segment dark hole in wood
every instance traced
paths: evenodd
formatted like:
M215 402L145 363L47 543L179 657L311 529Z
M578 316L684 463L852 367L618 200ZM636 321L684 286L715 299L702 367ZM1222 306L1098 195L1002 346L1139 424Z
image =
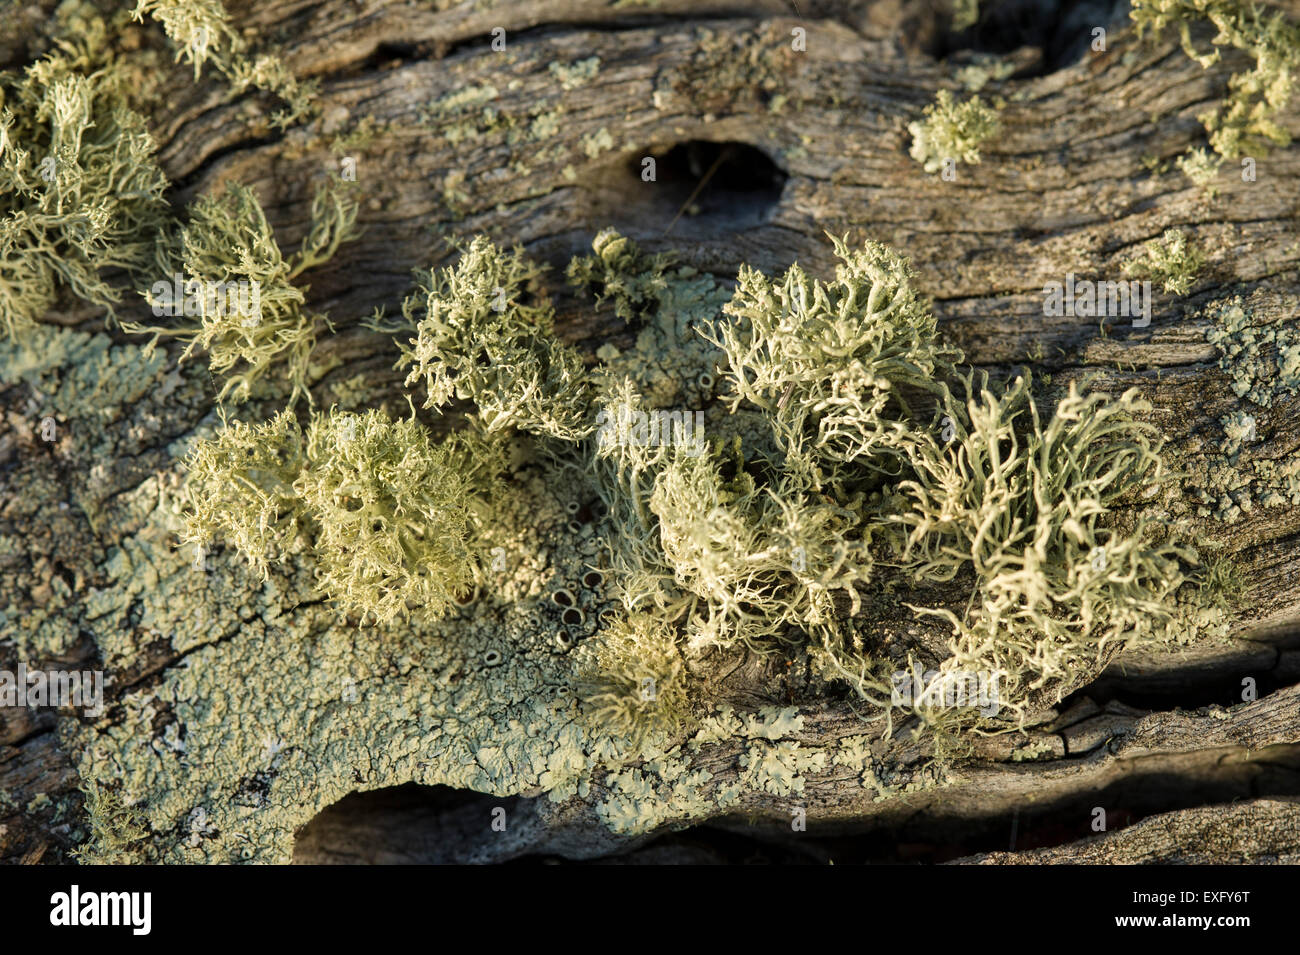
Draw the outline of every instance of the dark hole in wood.
M728 237L766 223L781 198L787 175L764 151L743 143L694 140L667 146L650 146L621 156L587 176L582 184L589 197L591 222L611 227L639 241L665 237L677 241L700 241ZM653 160L653 181L642 178L648 167L647 160Z

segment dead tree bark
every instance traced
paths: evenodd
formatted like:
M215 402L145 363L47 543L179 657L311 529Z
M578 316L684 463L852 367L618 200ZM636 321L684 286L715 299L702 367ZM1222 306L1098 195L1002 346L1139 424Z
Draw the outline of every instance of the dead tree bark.
M229 178L252 186L290 243L304 232L312 183L350 157L364 192L363 237L310 276L312 303L333 316L340 331L320 344L313 395L327 406L340 384L361 374L375 394L403 405L389 341L357 323L378 304L393 308L410 286L410 272L447 256L440 236L486 233L560 269L607 225L723 278L747 263L774 274L796 261L820 275L832 267L827 233L880 240L909 257L947 335L977 368L1028 366L1059 381L1093 376L1100 390L1141 389L1168 444L1189 463L1171 517L1193 519L1203 543L1217 542L1243 568L1249 591L1233 622L1236 643L1182 654L1125 655L1026 738L986 740L946 785L886 799L834 761L809 772L799 799L752 793L720 814L670 811L653 833L615 837L593 810L602 788L555 804L521 784L509 840L484 836L473 800L332 809L300 839L298 859L494 859L638 852L654 834L691 822L761 837L775 854L940 859L1002 848L1011 827L1020 831L1018 847L962 861L1296 861L1294 802L1300 776L1300 508L1256 506L1235 523L1197 514L1225 414L1250 408L1260 440L1242 450L1237 467L1300 455L1300 399L1287 394L1265 409L1238 398L1206 335L1205 304L1230 293L1255 296L1257 322L1300 322L1300 152L1286 148L1258 157L1254 182L1227 168L1213 197L1175 171L1153 173L1205 139L1196 115L1223 95L1238 55L1206 70L1181 53L1173 36L1140 46L1122 18L1046 3L1038 41L1007 53L1017 72L981 91L1005 98L1002 134L951 182L925 173L908 155L908 127L969 55L948 32L942 4L730 2L609 5L601 0L540 0L508 5L397 5L376 0L240 3L229 4L236 21L275 41L295 74L320 80L319 118L281 134L269 126L266 96L228 97L219 77L186 83L151 121L179 204ZM211 418L212 383L191 365L120 400L108 419L71 421L65 442L44 446L32 431L41 400L27 384L4 383L1 432L0 585L10 625L69 628L62 666L105 661L113 677L107 721L122 719L124 701L214 645L269 639L246 602L213 610L211 629L186 642L122 633L131 650L109 661L95 617L100 588L125 587L111 562L129 560L145 517L134 502L141 488L176 480L169 445ZM74 841L77 770L50 713L0 711L0 860L63 859ZM1069 273L1117 277L1140 245L1176 225L1206 248L1209 261L1188 296L1159 296L1149 328L1043 316L1042 286ZM813 749L881 728L752 659L716 682L729 699L753 705L799 705L805 723L787 738ZM692 142L731 144L776 185L744 190L722 179L700 191L697 214L677 217L697 179L643 183L638 162ZM566 296L558 281L559 333L590 356L605 341L626 348L636 333ZM719 789L740 774L741 745L724 741L697 756ZM76 505L96 464L107 484L96 521ZM97 314L70 306L44 321L90 331L103 328ZM1095 806L1134 828L1086 841ZM792 843L789 808L808 805L814 842ZM300 826L338 795L298 794ZM900 765L924 763L904 734L888 744ZM357 791L406 781L357 767ZM87 459L77 439L91 428L112 459ZM1075 41L1095 24L1110 31L1104 53ZM1226 708L1247 676L1257 681L1259 699ZM438 110L469 90L482 101L473 112ZM667 845L661 858L699 858L703 850ZM133 587L148 588L160 569L139 566ZM0 643L0 667L13 668L17 654ZM806 52L792 48L793 30L806 30ZM505 29L505 51L491 47L494 28Z

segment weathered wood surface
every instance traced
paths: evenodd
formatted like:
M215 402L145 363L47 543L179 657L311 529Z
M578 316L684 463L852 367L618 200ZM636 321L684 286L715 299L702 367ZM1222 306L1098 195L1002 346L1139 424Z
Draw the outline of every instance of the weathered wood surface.
M1167 864L1195 865L1261 863L1293 865L1300 861L1300 815L1295 798L1246 801L1226 806L1205 807L1150 817L1125 830L1058 847L1019 852L1000 852L954 860L960 863L997 864Z
M153 122L178 203L230 177L254 186L284 236L303 234L312 182L353 155L364 192L363 237L310 276L312 304L327 310L341 331L319 353L338 366L313 386L323 396L334 379L365 373L397 395L389 343L357 325L378 304L397 304L414 269L446 255L439 234L490 233L559 268L607 225L723 277L745 262L775 272L796 261L823 275L831 266L826 231L881 240L909 256L947 334L977 367L1029 366L1060 379L1096 374L1103 389L1141 388L1169 445L1192 458L1211 449L1219 417L1239 407L1197 311L1229 290L1265 289L1275 316L1296 320L1300 289L1300 149L1259 157L1257 182L1223 174L1215 201L1175 171L1152 176L1142 159L1172 160L1204 139L1196 115L1222 95L1236 56L1207 71L1185 57L1172 37L1140 47L1119 18L1110 24L1110 50L1050 63L1033 47L1015 53L1021 73L981 92L1006 97L1002 134L952 183L927 174L909 157L906 127L952 75L924 51L943 33L944 10L923 4L819 4L678 2L612 9L606 2L527 2L491 9L345 0L291 3L230 3L237 19L278 42L294 72L320 80L320 119L282 135L259 121L270 114L265 96L229 102L219 78L184 84ZM1300 792L1300 695L1296 692L1300 595L1300 508L1259 508L1235 525L1200 520L1204 542L1219 541L1244 568L1249 590L1235 632L1252 640L1186 655L1122 656L1100 677L1083 707L1030 735L1047 749L1040 760L1013 762L1008 745L989 740L952 786L876 803L834 770L809 779L810 798L823 808L819 836L859 839L865 856L898 857L870 841L889 831L930 859L1001 846L1009 818L1069 821L1039 837L1060 847L982 857L980 861L1295 860L1293 801L1262 798ZM102 577L104 556L129 528L108 520L92 531L78 511L58 511L87 463L53 452L37 460L21 389L7 389L0 433L0 482L47 490L48 501L4 499L0 529L25 539L26 553L1 557L7 597L20 607L39 602L56 579L76 592ZM1209 251L1209 263L1188 297L1160 296L1149 328L1043 316L1042 285L1071 273L1116 279L1141 244L1171 226L1187 228ZM0 859L62 858L68 838L31 800L75 789L76 775L56 743L50 714L0 716L0 785L17 809L0 809ZM702 214L672 222L683 196L635 175L638 158L693 140L745 143L766 154L788 178L771 208L701 198ZM165 448L211 410L210 382L191 367L170 396L147 395L120 421L108 481L120 493L169 465ZM460 857L583 856L629 848L580 807L523 801L535 822L488 846L465 836ZM304 843L301 858L367 858L360 846L410 838L409 812L355 826L325 824ZM1243 461L1284 457L1300 448L1300 403L1293 396L1255 413L1261 440L1243 451ZM601 342L632 339L609 314L593 314L565 295L557 276L561 335L591 355ZM447 136L466 116L423 118L428 105L467 89L487 90L500 120ZM810 742L875 730L838 704L809 717L803 733ZM1164 812L1132 829L1083 843L1099 791L1133 819ZM778 703L764 668L751 663L727 678L733 699ZM1244 675L1269 683L1261 699L1218 713L1180 711L1221 702ZM790 828L783 800L765 799L742 807L774 833ZM550 67L600 57L595 76L566 90ZM119 689L177 663L178 654L163 646L140 672L120 675ZM380 130L365 147L330 148L365 117ZM72 309L46 320L98 328L94 314ZM721 782L730 772L724 747L709 767ZM1193 513L1186 494L1169 502L1174 519ZM507 29L507 52L490 49L491 30ZM807 30L807 53L791 50L793 28Z

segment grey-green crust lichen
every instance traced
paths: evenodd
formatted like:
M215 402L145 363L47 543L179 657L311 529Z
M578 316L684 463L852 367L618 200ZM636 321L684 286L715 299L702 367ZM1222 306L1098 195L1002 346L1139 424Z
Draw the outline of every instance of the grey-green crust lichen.
M1232 393L1243 400L1245 407L1220 418L1218 439L1201 458L1186 463L1190 496L1198 505L1198 514L1234 525L1260 509L1300 506L1300 452L1258 455L1269 410L1283 405L1300 393L1300 337L1292 317L1298 309L1294 297L1258 289L1247 295L1232 295L1214 300L1203 309L1200 317L1207 323L1205 339L1215 347L1219 367L1228 378Z

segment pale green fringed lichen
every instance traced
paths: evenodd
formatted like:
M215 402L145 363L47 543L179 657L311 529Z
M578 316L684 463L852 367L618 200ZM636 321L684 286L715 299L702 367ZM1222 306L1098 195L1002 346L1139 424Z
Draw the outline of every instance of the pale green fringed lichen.
M684 627L688 646L696 649L741 644L763 653L791 626L830 623L834 591L849 591L853 582L865 576L863 548L842 539L852 522L847 511L811 497L797 476L760 488L746 471L738 443L727 449L710 450L700 434L688 443L645 444L624 431L623 422L637 421L648 410L626 380L606 396L600 410L610 427L597 442L587 467L611 516L611 563L616 591L630 611L646 610Z
M1229 81L1229 96L1215 109L1198 117L1208 130L1211 147L1222 157L1231 158L1263 150L1270 145L1288 146L1291 138L1277 120L1277 115L1288 107L1292 97L1295 73L1300 67L1300 28L1281 11L1269 12L1243 0L1134 0L1130 14L1140 37L1147 33L1158 34L1170 27L1177 27L1183 51L1206 69L1220 61L1223 48L1231 47L1254 59L1251 71L1234 74ZM1216 29L1210 40L1214 50L1199 52L1192 36L1192 26L1205 21Z
M193 64L195 80L199 78L203 65L209 61L224 75L236 94L251 88L268 90L286 102L287 107L274 113L271 124L282 129L309 117L315 109L314 101L319 85L314 81L300 82L275 54L254 55L243 35L232 25L222 0L137 0L132 16L140 22L147 16L159 22L177 48L175 58Z
M859 598L854 584L870 579L870 559L864 545L847 539L855 524L852 510L821 499L796 478L760 487L744 469L739 455L731 466L711 455L692 455L678 450L658 477L648 505L658 521L658 540L671 578L662 578L667 587L648 599L657 605L691 606L686 623L689 644L696 647L745 645L762 653L793 627L814 631L835 626L835 596L842 595L855 607ZM645 595L633 594L639 603L646 601Z
M301 508L294 486L305 461L302 431L292 413L285 411L268 422L256 425L238 421L224 425L211 440L197 442L186 461L192 510L188 519L187 540L203 548L217 538L235 547L258 575L266 575L268 558L283 559L298 534Z
M1020 378L999 397L967 378L962 383L965 399L950 394L944 408L953 426L949 443L929 431L918 437L923 451L914 457L915 477L898 485L909 505L892 519L908 531L900 562L916 579L951 580L965 569L974 573L979 587L963 617L945 609L913 608L943 618L953 627L952 655L940 669L994 674L1002 705L1020 711L1029 695L1098 663L1107 645L1161 638L1171 619L1165 604L1183 580L1179 562L1194 562L1191 552L1149 543L1151 519L1121 533L1101 525L1119 497L1165 479L1151 428L1134 422L1133 414L1149 409L1132 390L1113 400L1099 394L1081 395L1074 382L1045 427L1029 394L1028 378ZM1016 420L1027 412L1030 422L1021 435Z
M615 621L612 627L582 645L577 655L577 678L580 696L586 704L585 715L599 730L627 736L635 749L640 750L651 732L674 733L689 718L685 670L672 627L650 614L633 614Z
M542 271L518 251L506 252L479 236L464 251L456 266L422 274L420 288L403 302L404 324L383 326L381 317L375 324L393 331L409 328L415 336L401 343L402 357L398 367L412 366L406 384L422 383L426 392L425 408L440 408L455 398L473 401L480 419L488 432L514 428L574 441L590 431L587 413L590 397L580 356L551 336L554 312L548 300L536 294L535 283Z
M184 541L204 548L214 537L233 544L262 578L268 577L268 559L286 560L300 535L308 536L317 567L320 590L342 611L387 624L416 607L436 617L444 614L473 581L469 540L473 490L464 457L477 454L450 443L436 445L415 419L391 421L375 410L359 415L335 412L315 415L305 433L287 410L268 423L253 426L240 422L223 426L213 440L198 442L188 459L190 508Z
M760 410L770 421L774 439L788 464L813 490L834 479L836 466L848 462L885 474L897 475L903 440L901 424L909 418L917 395L940 395L958 352L937 342L935 317L911 286L911 270L903 259L875 242L853 250L841 239L832 240L839 262L833 282L826 284L811 278L795 264L778 283L747 267L742 268L735 294L724 310L736 320L710 328L703 334L726 354L724 377L731 390L730 405L733 411L744 404Z
M54 303L60 287L110 311L121 299L121 290L108 284L100 272L119 267L135 278L146 274L155 263L155 239L167 222L167 206L162 196L168 182L154 160L155 147L142 117L127 107L122 73L110 69L88 75L78 72L66 51L52 54L28 68L22 76L0 72L0 331L9 336L29 327Z
M311 397L307 389L307 365L320 330L330 325L326 316L305 309L305 285L297 281L304 272L331 259L342 243L356 237L355 222L357 207L339 182L332 181L318 188L313 200L311 227L297 252L285 257L255 194L245 186L229 181L224 193L201 196L189 209L189 219L160 266L159 280L142 293L158 315L183 314L188 321L174 325L124 324L129 332L152 335L149 349L166 336L189 342L181 358L182 362L198 350L206 351L211 370L226 377L218 399L231 395L235 401L247 401L256 385L275 365L284 364L292 389L290 401Z
M1161 237L1145 242L1143 253L1126 265L1126 274L1142 279L1147 279L1158 282L1164 292L1182 296L1189 292L1205 262L1204 254L1194 239L1182 230L1172 228L1166 230Z
M315 552L320 565L320 588L345 612L370 615L382 624L409 614L408 605L441 617L472 582L469 513L473 505L471 485L450 444L434 445L424 428L413 419L390 421L373 409L363 415L332 414L315 416L305 437L307 465L294 488L316 527Z
M133 863L142 843L148 836L143 817L139 810L125 803L120 793L90 777L83 782L86 813L89 825L89 838L73 851L77 862L83 865L120 865Z
M937 344L933 315L912 290L903 260L872 243L856 251L839 242L836 281L825 286L794 267L777 283L744 269L724 322L702 333L721 348L731 410L756 409L772 429L768 441L669 447L624 440L598 441L589 468L614 521L612 565L617 591L630 610L649 611L682 627L689 651L739 645L767 653L782 642L807 637L827 672L845 679L877 703L882 689L880 663L855 648L845 629L875 582L873 541L884 546L891 573L940 582L970 574L971 606L962 617L948 608L912 608L947 620L955 633L948 668L994 674L1005 706L1022 714L1030 696L1100 663L1108 646L1159 634L1170 618L1161 608L1180 583L1185 551L1147 544L1146 524L1121 532L1101 526L1117 498L1161 480L1159 457L1146 429L1131 417L1146 409L1130 392L1116 400L1071 390L1048 422L1041 422L1025 377L998 396L966 379L960 401L947 386L958 354ZM649 409L628 381L605 392L598 403L607 421L636 420Z
M976 95L960 103L956 101L951 91L944 89L938 92L935 102L925 107L923 120L909 123L908 130L913 139L910 156L922 164L926 172L932 173L941 170L948 161L975 164L980 163L980 146L998 133L1000 122L997 110L987 104Z
M138 0L132 16L140 22L147 14L160 23L168 35L177 45L176 58L178 62L183 58L194 66L194 76L197 81L203 65L210 59L221 64L227 52L242 42L239 35L231 25L222 0Z

